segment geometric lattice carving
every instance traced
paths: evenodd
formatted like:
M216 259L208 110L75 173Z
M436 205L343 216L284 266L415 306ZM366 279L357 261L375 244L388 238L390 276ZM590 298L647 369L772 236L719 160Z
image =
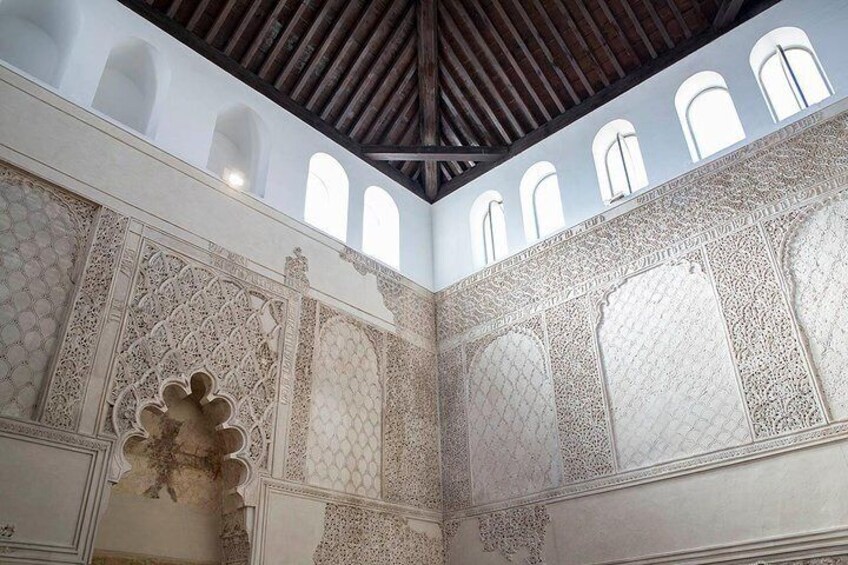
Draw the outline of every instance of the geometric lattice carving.
M41 389L46 380L50 362L56 352L58 338L74 288L73 278L78 263L84 259L84 250L96 207L65 192L45 186L13 170L0 167L0 415L32 419Z
M848 282L848 196L844 193L812 212L798 225L787 249L787 267L792 281L794 309L804 335L830 411L834 419L843 420L848 418L848 300L845 295Z
M323 536L313 555L314 565L366 564L364 565L442 565L442 544L440 539L412 529L404 518L390 514L343 505L331 504L326 505L325 512Z
M553 386L547 373L543 347L539 339L526 330L513 329L493 339L486 346L478 345L479 353L472 356L469 371L469 419L470 455L474 502L478 504L536 492L559 485L561 476Z
M550 359L557 409L560 449L562 459L564 482L569 483L614 473L611 439L586 296L562 304L545 312L550 350Z
M455 510L470 506L471 502L468 437L468 423L466 405L466 381L462 366L462 347L439 354L438 365L440 422L441 430L441 451L443 502L445 510Z
M127 311L118 358L115 364L109 401L112 405L111 425L119 436L140 432L139 414L146 404L162 405L161 391L165 383L178 383L187 388L192 375L201 371L215 378L218 388L214 393L228 398L236 408L231 420L241 427L248 440L241 452L258 468L267 467L283 347L282 338L287 319L287 300L270 296L219 274L200 264L147 242L141 253L141 263Z
M373 343L363 330L345 316L336 316L328 321L320 330L314 357L309 428L307 439L305 469L306 482L335 490L375 498L380 498L382 396L379 359Z
M546 506L540 505L514 508L478 517L481 541L486 552L498 551L506 560L511 562L515 554L521 549L526 549L530 552L524 563L528 565L541 565L545 563L543 558L546 530L550 518Z
M598 335L602 361L609 391L617 460L621 469L639 468L670 460L743 444L751 440L738 385L714 293L706 276L695 262L683 261L675 264L659 266L630 279L608 295L603 305Z
M790 314L769 257L765 240L755 225L708 244L707 249L722 310L729 330L729 334L755 436L765 438L814 426L823 421L823 416Z
M81 407L87 382L91 375L92 366L113 277L117 269L129 219L108 209L102 208L93 243L89 251L82 277L66 326L64 337L59 350L57 363L49 383L49 387L41 420L47 425L65 429L76 429L81 413Z
M384 464L383 479L385 500L423 508L441 510L439 450L439 433L436 365L435 354L407 342L394 335L387 335L387 361L385 410L384 419Z

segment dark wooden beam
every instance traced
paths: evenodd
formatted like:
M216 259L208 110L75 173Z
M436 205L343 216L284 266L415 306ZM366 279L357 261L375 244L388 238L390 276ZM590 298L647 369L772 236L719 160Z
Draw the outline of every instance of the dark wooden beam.
M516 58L508 47L499 31L492 20L488 17L487 10L483 9L478 0L470 0L475 14L484 29L488 29L497 46L499 47L501 54L509 64L515 74L519 79L545 120L550 120L552 116L539 95L535 87L529 81L527 75L518 63ZM462 13L466 13L461 3L456 5L462 9ZM484 44L488 45L484 39Z
M276 37L270 50L266 54L263 62L257 73L261 77L267 80L266 76L277 60L279 56L286 47L297 23L303 18L305 13L313 5L309 2L301 2L295 12L290 18L280 33ZM242 63L248 68L251 68L251 60Z
M488 43L482 36L475 23L460 2L443 4L441 9L446 10L451 4L456 10L457 16L464 27L471 36L476 46L484 55L489 65L496 73L519 109L525 118L530 124L530 129L535 129L540 125L524 101L524 97L520 94L502 66L499 60L492 51ZM479 16L483 16L483 14L475 14Z
M714 30L722 30L734 22L740 11L744 3L744 0L723 0L720 5L712 26Z
M341 33L346 34L350 32L351 27L350 23L353 17L359 14L361 6L359 2L348 1L343 12L337 21L323 40L318 50L313 54L311 59L307 66L298 78L291 92L291 97L296 100L299 100L304 89L309 83L309 79L313 77L318 65L326 65L330 49L337 45L337 39Z
M274 81L275 88L280 88L289 77L291 72L295 69L302 69L305 65L305 61L302 65L300 61L307 49L311 47L314 49L313 41L327 18L332 19L332 10L335 6L334 0L326 0L312 21L306 33L300 38L297 46L292 53L287 54L286 61ZM307 53L307 59L312 55Z
M214 44L215 40L223 25L235 6L236 0L227 0L227 3L222 7L209 31L207 33L205 37L206 43Z
M205 12L209 4L210 0L201 0L196 6L192 16L187 25L188 30L194 32L197 25L201 17Z
M463 82L470 83L480 82L487 92L483 95L486 99L491 100L511 127L512 133L510 137L514 139L522 137L526 132L523 126L521 125L492 79L488 71L476 55L474 50L465 39L466 33L460 30L452 16L450 10L444 9L440 11L441 16L440 25L442 41L448 40L447 35L457 44L457 51L467 63L461 68L473 70L473 80L470 75Z
M648 12L655 26L661 34L668 48L673 50L675 44L670 36L664 23L657 13L652 0L642 0L642 1Z
M577 75L590 97L595 91L592 85L588 80L582 68L563 39L563 35L556 26L544 5L540 0L534 0L535 7L547 29L550 35L558 45L561 51L565 56L573 70ZM596 69L605 85L609 85L609 80L602 67L599 64ZM551 58L551 63L558 67L555 59ZM590 59L594 59L593 55Z
M222 69L258 92L311 127L385 174L423 199L426 199L422 188L408 177L384 163L366 159L360 150L360 145L331 126L249 71L240 66L237 62L211 46L187 30L183 26L139 0L118 0L121 4L149 21Z
M490 5L495 11L512 38L516 43L527 61L540 81L559 112L565 111L565 107L549 80L540 67L533 54L521 36L514 23L501 4L501 0L493 0ZM483 11L478 5L479 11Z
M439 89L438 74L439 70L438 55L437 25L438 0L418 0L418 44L418 73L420 116L420 127L422 142L426 145L435 145L438 141L438 128L439 124L438 111ZM439 187L439 179L437 166L436 162L427 162L424 166L424 187L427 198L434 201L437 196Z
M287 0L278 0L273 9L266 16L260 30L253 38L250 45L241 58L241 65L248 68L270 32L274 22L277 22L280 14L287 3ZM235 45L236 38L245 31L241 26L247 27L250 21L243 21L236 33L228 44L225 53L230 54ZM258 6L260 2L254 2L254 6Z
M507 147L482 147L474 146L466 147L444 146L386 146L378 145L376 146L362 146L362 152L368 158L380 161L462 161L481 162L494 161L506 155Z
M653 45L645 31L639 19L634 12L629 0L620 0L621 3L631 23L639 36L652 59L656 59L658 55Z
M613 51L610 47L605 37L595 21L591 13L587 8L582 0L577 0L577 4L581 14L595 36L605 54L612 64L619 78L623 78L625 73L618 59Z

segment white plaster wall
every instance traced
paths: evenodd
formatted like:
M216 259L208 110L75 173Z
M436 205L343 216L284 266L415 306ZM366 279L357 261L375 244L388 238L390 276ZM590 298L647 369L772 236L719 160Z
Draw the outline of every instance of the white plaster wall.
M746 133L746 139L700 163L708 162L848 95L848 59L845 55L845 30L848 26L848 3L843 0L783 0L778 4L624 94L436 203L432 208L435 288L440 289L475 271L468 222L470 209L475 199L486 190L496 190L503 194L510 250L513 254L528 246L524 232L519 190L521 178L527 169L536 162L548 160L557 168L566 226L570 227L608 209L602 201L591 150L592 142L599 129L613 119L625 118L633 124L639 137L649 181L647 191L694 168L674 106L674 97L678 87L686 78L702 70L715 70L725 78ZM780 26L796 26L806 31L835 91L835 95L779 124L774 122L749 64L749 54L758 38Z
M547 505L551 520L546 532L544 556L547 564L570 565L645 563L716 563L721 555L729 552L735 563L754 562L766 555L800 549L813 539L818 546L845 544L848 533L848 491L846 484L848 445L843 441L705 472L563 501ZM467 564L505 563L503 559L483 550L476 517L462 521L448 553L448 564Z
M391 179L168 35L114 0L76 0L82 14L82 25L68 56L67 67L56 93L89 110L111 48L131 38L138 38L149 43L160 53L168 71L161 77L166 83L160 106L154 110L157 121L155 136L148 141L193 166L205 170L217 115L222 110L240 102L256 111L268 130L269 159L264 201L292 218L302 221L308 162L314 152L326 152L339 160L347 172L350 182L347 244L361 251L362 235L363 194L367 186L376 185L388 191L398 205L401 220L400 272L425 287L432 288L432 255L429 205Z

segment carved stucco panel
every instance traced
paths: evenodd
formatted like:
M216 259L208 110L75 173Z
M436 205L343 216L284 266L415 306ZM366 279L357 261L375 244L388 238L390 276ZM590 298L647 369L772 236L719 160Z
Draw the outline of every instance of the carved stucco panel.
M381 446L382 390L378 352L363 330L344 316L335 316L321 327L314 356L309 427L307 438L305 464L305 482L341 491L379 499L381 492Z
M796 336L789 311L768 255L767 243L755 225L709 244L707 250L722 309L729 331L733 352L745 395L745 399L756 437L763 438L807 428L823 422L823 416L800 344Z
M523 326L540 324L538 318L500 334L469 345L466 353L469 357L468 382L468 419L473 501L477 504L528 494L560 485L562 476L558 443L554 390L547 368L543 343L536 333Z
M75 429L79 422L81 407L87 382L90 376L102 323L106 313L109 294L113 278L117 270L129 220L124 216L104 208L101 212L80 284L67 322L64 336L46 396L44 411L41 420L48 425L65 429Z
M848 419L848 302L845 289L848 278L848 193L844 193L810 211L800 219L787 245L785 262L791 282L792 303L820 381L828 407L833 418L839 420Z
M0 415L32 418L41 390L47 379L50 363L57 349L59 336L73 292L79 267L84 260L87 242L97 206L59 189L53 188L17 171L0 166L0 352Z
M187 388L191 375L203 372L216 380L217 388L214 393L229 400L235 407L231 422L240 427L247 440L238 455L251 462L255 469L267 467L272 434L283 344L283 336L287 321L287 300L258 291L185 257L147 241L144 247L125 320L109 396L111 430L122 437L142 433L138 417L146 405L162 406L161 391L166 383L175 383Z
M556 402L560 452L562 459L564 483L575 482L614 473L615 469L608 418L587 297L581 297L544 312L548 334L551 368Z
M508 561L513 561L513 557L522 549L526 549L530 555L523 561L527 565L544 565L543 557L547 527L550 522L550 517L545 505L536 505L515 508L483 515L478 518L481 541L485 551L490 552L496 551Z
M359 564L366 565L442 565L442 539L414 530L405 519L397 515L349 506L330 503L326 505L325 511L323 536L313 555L315 565Z
M716 299L709 280L697 264L684 261L654 268L633 277L608 294L602 306L598 331L599 347L609 395L617 461L620 469L633 469L751 442L751 436Z
M387 357L386 390L384 424L384 498L388 501L441 511L441 491L439 453L439 432L436 363L435 354L408 343L393 335L387 335Z
M444 510L457 510L471 505L471 495L468 438L468 419L466 399L466 377L463 368L462 347L449 351L440 353L438 360L439 398L441 434L442 484Z

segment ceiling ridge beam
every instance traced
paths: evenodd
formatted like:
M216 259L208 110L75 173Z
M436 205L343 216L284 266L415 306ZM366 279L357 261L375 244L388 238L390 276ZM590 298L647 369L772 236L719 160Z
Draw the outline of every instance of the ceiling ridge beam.
M419 91L419 114L422 143L426 145L434 145L438 143L439 133L439 66L438 29L438 0L418 0L417 21L417 45L418 57L417 72ZM425 162L423 169L423 183L426 197L434 202L438 194L439 186L439 174L436 162Z
M448 145L437 146L431 145L410 146L402 145L362 145L362 152L371 159L385 161L461 161L480 162L497 160L508 153L508 146L489 147L473 146L468 147Z

